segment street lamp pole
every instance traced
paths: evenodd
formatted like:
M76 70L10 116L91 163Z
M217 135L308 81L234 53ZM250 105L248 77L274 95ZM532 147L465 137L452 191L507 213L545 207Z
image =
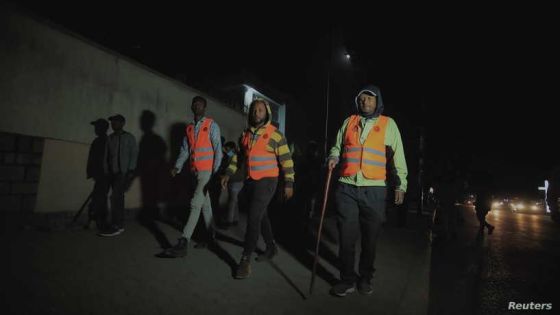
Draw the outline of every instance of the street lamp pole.
M324 149L325 157L327 156L328 152L327 153L328 133L328 128L329 110L330 90L330 61L329 59L329 64L327 72L327 77L326 98L326 109L325 120L324 141Z
M328 155L328 124L329 114L330 92L330 83L332 58L333 40L333 28L331 25L329 32L329 42L327 70L326 100L325 111L325 119L324 142L324 156L327 157Z

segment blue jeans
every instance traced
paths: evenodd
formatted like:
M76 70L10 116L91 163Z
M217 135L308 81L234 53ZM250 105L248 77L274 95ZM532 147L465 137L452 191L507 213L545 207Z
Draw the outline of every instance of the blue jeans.
M227 222L230 223L234 222L239 221L239 214L238 195L243 187L243 182L232 182L230 181L228 185L228 205Z

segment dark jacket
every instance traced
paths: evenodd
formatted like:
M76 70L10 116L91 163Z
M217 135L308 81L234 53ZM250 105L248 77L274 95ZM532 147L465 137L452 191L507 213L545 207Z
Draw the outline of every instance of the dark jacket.
M473 184L474 192L476 195L475 210L478 212L486 212L490 211L492 202L492 197L495 189L493 180L490 174L486 171L482 171L475 174L473 180Z
M376 108L374 112L371 116L372 117L377 117L383 113L384 107L383 99L381 93L380 89L377 86L373 85L368 85L364 87L363 87L357 94L355 98L355 104L357 111L361 114L359 103L358 98L359 100L359 95L365 92L373 93L376 97ZM370 117L369 114L368 117Z
M87 178L97 178L104 175L104 160L106 147L107 137L105 134L94 139L90 147L87 164Z
M112 171L114 173L127 173L135 170L137 165L138 152L138 148L135 137L131 134L125 131L119 134L113 132L108 138L105 152L104 165L104 170L107 175ZM118 161L118 165L109 165L114 163L113 161ZM116 158L111 158L113 156Z

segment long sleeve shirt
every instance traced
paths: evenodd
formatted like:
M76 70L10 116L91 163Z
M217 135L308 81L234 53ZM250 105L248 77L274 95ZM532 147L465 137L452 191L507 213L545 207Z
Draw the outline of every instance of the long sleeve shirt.
M396 190L406 191L407 187L407 176L408 172L403 145L399 129L393 119L389 117L386 129L384 142L386 146L390 147L393 154L392 158L386 159L392 163L390 171L387 175L389 176L394 175L398 177ZM340 177L339 181L345 183L357 186L386 186L386 180L374 180L365 178L362 172L358 171L355 175L343 177ZM347 118L338 132L335 144L331 149L329 155L329 159L335 159L338 163L343 147L343 141L349 119ZM368 136L372 128L376 123L378 118L367 119L362 117L360 121L361 128L360 143L364 143ZM391 174L392 171L396 174Z
M287 141L284 135L277 129L270 137L270 139L266 147L266 150L275 154L284 174L284 178L286 187L293 187L295 177L294 164L292 159L292 155L287 144ZM233 156L229 165L225 174L231 177L238 169L238 160L245 161L247 155L241 143L240 144L241 151ZM257 128L250 127L248 131L252 133L251 141L252 146L257 140L266 130L265 126Z
M214 153L213 168L213 173L217 172L220 166L221 161L223 156L220 129L217 123L214 120L210 126L210 132L209 134ZM183 139L179 155L174 166L178 169L178 174L182 169L184 164L187 160L189 158L190 152L188 141L186 135ZM198 121L194 123L195 140L198 136L198 133L203 121L207 118L203 117Z

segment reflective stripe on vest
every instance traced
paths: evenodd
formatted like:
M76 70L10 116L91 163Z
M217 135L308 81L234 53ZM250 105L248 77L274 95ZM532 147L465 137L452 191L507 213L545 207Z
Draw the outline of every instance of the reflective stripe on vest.
M190 157L189 156L191 170L202 171L212 171L213 169L214 152L209 133L210 133L210 126L213 120L209 118L205 118L200 127L196 138L195 140L194 124L189 124L186 128L186 135L189 147Z
M268 124L263 134L259 135L256 141L252 144L251 137L254 135L250 132L246 130L243 136L242 144L247 156L246 163L249 177L256 180L267 177L278 177L279 173L277 158L275 153L268 152L266 148L270 140L271 135L275 132L276 128L272 124Z
M360 126L360 116L354 114L349 120L343 140L344 145L342 156L342 176L350 176L355 175L360 169L365 178L376 180L386 180L386 151L384 142L385 138L386 129L388 122L388 117L380 115L376 123L371 129L364 143L360 144L360 137L362 130Z

